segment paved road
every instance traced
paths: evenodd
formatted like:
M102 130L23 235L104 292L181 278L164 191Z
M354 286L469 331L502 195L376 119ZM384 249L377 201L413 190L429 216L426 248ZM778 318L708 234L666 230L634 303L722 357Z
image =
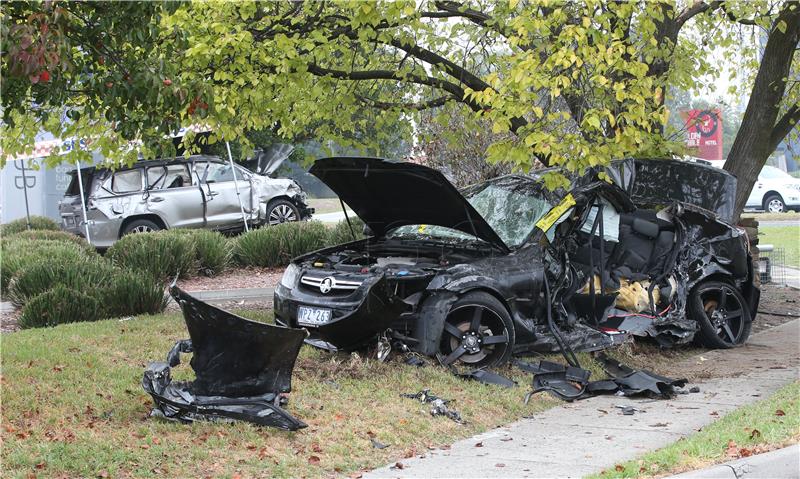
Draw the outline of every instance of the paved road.
M345 215L341 210L336 212L321 214L314 214L312 218L313 220L317 220L326 223L337 223L341 221L345 221ZM351 219L357 217L352 211L348 211L348 215Z
M773 220L765 220L763 221L759 220L759 226L780 227L800 227L800 219L794 219L790 220L777 221Z
M404 466L401 470L386 466L366 474L367 478L399 477L551 477L579 477L594 473L635 458L650 450L661 448L691 434L737 408L768 396L784 385L797 380L800 369L800 320L795 320L753 336L747 346L733 350L703 353L703 361L727 361L748 371L743 375L712 380L699 384L701 393L682 395L671 401L635 400L611 396L601 396L550 409L534 416L453 444L450 449L433 451L426 456L400 460ZM620 413L616 405L631 405L641 411L627 417ZM695 357L689 360L697 363L701 358Z

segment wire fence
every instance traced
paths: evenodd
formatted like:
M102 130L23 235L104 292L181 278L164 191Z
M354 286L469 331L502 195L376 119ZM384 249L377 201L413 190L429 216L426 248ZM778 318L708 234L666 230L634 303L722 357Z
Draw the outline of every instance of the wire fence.
M782 285L786 284L785 253L784 248L775 248L770 245L759 246L758 269L761 284L775 284Z

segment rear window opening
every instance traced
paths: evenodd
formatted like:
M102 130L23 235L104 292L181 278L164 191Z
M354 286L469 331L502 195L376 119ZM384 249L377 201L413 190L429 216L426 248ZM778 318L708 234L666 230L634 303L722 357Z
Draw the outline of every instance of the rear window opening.
M76 171L72 171L68 174L72 177L71 178L70 182L65 192L65 196L76 196L80 195L80 185L77 176ZM81 170L82 181L85 192L88 195L93 175L93 171L86 169L88 170Z

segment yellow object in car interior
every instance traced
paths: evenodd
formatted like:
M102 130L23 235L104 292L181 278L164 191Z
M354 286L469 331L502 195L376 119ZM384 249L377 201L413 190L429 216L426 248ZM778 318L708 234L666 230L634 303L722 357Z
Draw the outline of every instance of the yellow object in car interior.
M543 231L547 232L557 220L570 208L576 204L575 200L572 194L570 193L557 205L550 210L549 212L538 221L535 226Z

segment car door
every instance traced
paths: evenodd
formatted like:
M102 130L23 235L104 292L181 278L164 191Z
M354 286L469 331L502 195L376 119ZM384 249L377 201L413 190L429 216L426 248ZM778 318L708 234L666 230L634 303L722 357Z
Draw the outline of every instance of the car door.
M207 226L216 229L223 229L237 226L242 224L242 208L248 218L252 212L251 197L251 188L248 176L239 169L234 172L230 164L210 161L196 162L195 168L200 179L207 203L206 208ZM237 192L237 184L241 202L241 208ZM237 181L233 181L235 173Z
M764 177L760 174L755 183L747 200L746 205L748 207L757 208L761 208L763 204L764 195L768 190L765 185Z
M203 200L202 195L197 185L192 179L187 164L183 163L155 166L147 168L146 173L147 189L145 197L148 210L158 215L166 224L168 228L195 228L202 227L204 223Z

